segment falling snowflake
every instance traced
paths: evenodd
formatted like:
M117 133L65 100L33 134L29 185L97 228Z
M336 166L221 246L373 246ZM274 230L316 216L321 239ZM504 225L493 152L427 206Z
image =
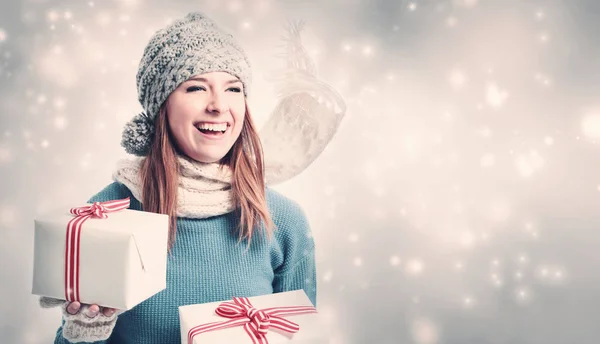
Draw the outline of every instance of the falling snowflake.
M105 11L100 11L96 16L96 20L99 25L105 27L109 25L112 21L112 18L110 13Z
M515 162L516 167L520 175L525 178L529 178L540 170L544 167L544 160L537 151L531 149L528 153L520 154L516 157Z
M455 17L451 16L447 18L446 19L446 25L451 28L456 26L458 22L458 19Z
M545 15L543 11L539 10L541 11L536 11L535 16L535 17L537 20L541 20L544 19Z
M8 163L8 162L12 161L12 152L10 148L6 146L0 146L0 164Z
M4 204L5 205L0 205L0 225L5 226L13 226L16 221L18 217L18 210L16 206L12 205L8 205Z
M474 301L473 297L469 296L465 296L463 299L463 306L466 308L470 308L474 306Z
M583 134L588 138L592 140L600 140L600 114L594 112L587 115L582 119L581 126Z
M482 157L480 161L480 165L483 167L491 167L495 165L495 158L494 154L488 153Z
M67 125L67 120L65 116L58 116L54 118L54 126L55 128L60 130L64 129Z
M49 10L46 16L48 20L48 21L52 22L56 22L60 17L60 16L57 11L53 10Z
M244 30L248 30L252 28L252 24L248 21L244 21L240 24L240 28Z
M467 77L463 71L459 69L453 69L449 74L448 79L452 87L456 90L460 89L465 85L467 81Z
M406 266L406 272L411 275L418 275L422 273L424 268L424 263L419 259L414 258L407 261Z
M495 83L491 83L487 85L486 94L486 99L489 105L495 108L501 107L505 102L509 95L506 90L501 90Z
M243 2L238 0L232 0L231 2L230 0L227 7L229 11L233 12L237 12L243 9Z
M438 343L440 337L440 333L439 326L429 319L425 318L420 318L413 321L411 325L412 333L412 337L417 344L433 344Z
M455 5L464 7L469 8L476 6L479 0L454 0Z
M498 273L493 272L490 276L491 281L495 287L500 287L503 285L502 280L498 274Z
M530 302L533 295L531 291L528 287L522 286L515 289L515 296L517 303L524 305L529 303Z

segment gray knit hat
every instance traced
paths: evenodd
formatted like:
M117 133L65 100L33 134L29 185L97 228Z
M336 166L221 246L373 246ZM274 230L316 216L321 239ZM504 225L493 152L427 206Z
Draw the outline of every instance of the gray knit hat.
M121 144L128 153L140 156L148 155L154 132L154 123L161 105L179 85L195 75L212 72L227 72L238 78L243 83L244 95L248 96L252 76L250 63L247 56L241 47L234 39L232 35L221 30L216 23L202 13L196 12L187 14L184 18L175 21L167 27L156 32L150 40L144 51L137 74L137 87L139 101L145 111L139 114L127 123L123 131Z

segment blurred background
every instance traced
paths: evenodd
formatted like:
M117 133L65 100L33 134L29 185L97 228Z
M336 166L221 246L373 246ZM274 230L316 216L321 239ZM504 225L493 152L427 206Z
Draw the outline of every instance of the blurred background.
M122 126L140 110L135 87L136 69L148 39L157 30L190 11L202 10L238 39L251 58L255 78L251 103L257 124L265 123L275 103L274 89L265 76L283 62L275 56L287 20L304 20L303 43L317 65L319 76L337 89L347 102L347 113L333 141L316 161L298 177L273 187L301 204L310 221L317 245L318 306L333 334L332 343L455 343L599 343L600 193L600 1L453 0L431 1L379 0L226 0L222 1L84 0L10 0L0 3L0 306L0 335L2 343L51 343L61 320L59 309L41 310L31 291L33 251L33 218L58 203L79 205L110 182L116 160L127 156L119 145Z

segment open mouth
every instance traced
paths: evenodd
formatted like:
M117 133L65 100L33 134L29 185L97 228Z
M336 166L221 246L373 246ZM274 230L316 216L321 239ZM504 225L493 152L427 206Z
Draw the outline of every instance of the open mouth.
M225 135L225 134L229 128L229 124L225 123L220 124L210 125L205 125L201 124L196 126L196 129L206 136L216 138Z
M226 130L218 130L202 129L198 129L200 132L206 135L213 136L220 136L225 134Z

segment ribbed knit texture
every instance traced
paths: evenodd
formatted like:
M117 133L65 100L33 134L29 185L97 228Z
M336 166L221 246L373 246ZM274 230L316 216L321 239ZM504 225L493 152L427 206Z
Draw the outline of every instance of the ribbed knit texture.
M202 219L179 218L177 222L177 238L167 262L167 288L119 316L109 340L93 342L100 344L181 344L178 306L230 300L234 296L248 297L293 290L303 289L316 307L316 278L314 244L310 228L304 213L298 204L267 187L266 192L268 205L276 228L272 241L261 235L254 236L248 249L246 241L238 242L235 230L238 221L234 212L223 215ZM89 202L117 199L132 197L131 209L141 210L141 205L124 185L114 182L91 198ZM62 336L62 325L57 332L55 344L70 343Z

